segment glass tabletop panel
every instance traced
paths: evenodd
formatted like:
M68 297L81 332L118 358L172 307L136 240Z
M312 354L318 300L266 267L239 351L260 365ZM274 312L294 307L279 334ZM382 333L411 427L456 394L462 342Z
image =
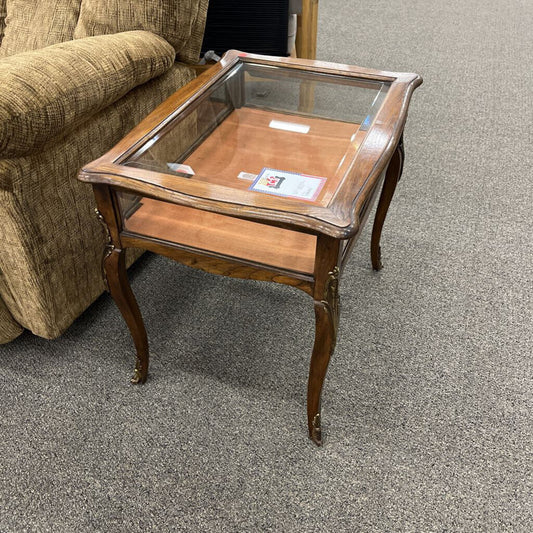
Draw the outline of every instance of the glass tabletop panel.
M119 164L175 175L177 180L198 180L234 189L249 190L251 194L270 194L323 206L327 206L350 166L389 89L390 83L340 75L316 73L292 68L240 62L140 148Z

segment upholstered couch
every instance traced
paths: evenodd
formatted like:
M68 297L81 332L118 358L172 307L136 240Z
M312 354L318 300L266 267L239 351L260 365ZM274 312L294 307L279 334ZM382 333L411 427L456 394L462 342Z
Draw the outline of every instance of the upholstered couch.
M25 328L44 338L58 337L104 290L100 262L106 238L95 215L91 188L77 181L76 176L82 165L100 156L164 99L195 76L194 70L185 64L197 62L202 39L208 0L51 0L44 2L29 0L0 0L0 344L12 340Z

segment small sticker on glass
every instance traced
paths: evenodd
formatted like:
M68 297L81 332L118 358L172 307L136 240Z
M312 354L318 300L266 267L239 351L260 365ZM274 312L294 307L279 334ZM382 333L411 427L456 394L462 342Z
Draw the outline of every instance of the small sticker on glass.
M167 163L167 167L172 171L178 174L183 175L186 177L191 177L195 175L195 173L193 169L189 166L184 164L172 163Z

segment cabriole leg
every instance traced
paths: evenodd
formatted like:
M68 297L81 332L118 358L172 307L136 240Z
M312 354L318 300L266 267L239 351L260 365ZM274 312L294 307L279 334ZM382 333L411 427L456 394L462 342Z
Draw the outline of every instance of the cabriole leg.
M133 338L137 354L136 363L133 376L130 381L133 383L144 383L147 378L149 361L149 357L147 336L142 317L134 295L131 289L127 276L125 261L125 250L115 249L107 254L104 260L104 267L109 290L127 325Z
M338 328L339 314L339 300L338 287L340 271L338 267L341 247L338 240L325 236L318 237L315 265L314 305L316 324L314 345L310 365L307 400L307 412L309 436L319 447L322 443L321 410L321 394L329 362L335 348Z
M308 387L308 399L307 404L309 437L318 445L322 445L321 414L321 393L329 362L335 348L337 335L339 314L338 279L338 266L329 274L330 278L324 299L320 301L315 300L314 305L316 322L315 339L311 360Z
M382 269L380 241L383 225L392 199L398 182L402 174L404 158L403 138L402 136L388 166L381 194L377 208L372 232L371 243L371 258L373 269L378 271Z

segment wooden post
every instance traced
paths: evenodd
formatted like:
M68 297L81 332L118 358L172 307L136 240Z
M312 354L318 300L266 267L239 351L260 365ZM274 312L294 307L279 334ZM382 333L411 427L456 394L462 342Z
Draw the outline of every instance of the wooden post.
M302 0L302 13L298 17L296 41L296 50L298 58L312 59L316 59L317 38L318 18L318 0Z

